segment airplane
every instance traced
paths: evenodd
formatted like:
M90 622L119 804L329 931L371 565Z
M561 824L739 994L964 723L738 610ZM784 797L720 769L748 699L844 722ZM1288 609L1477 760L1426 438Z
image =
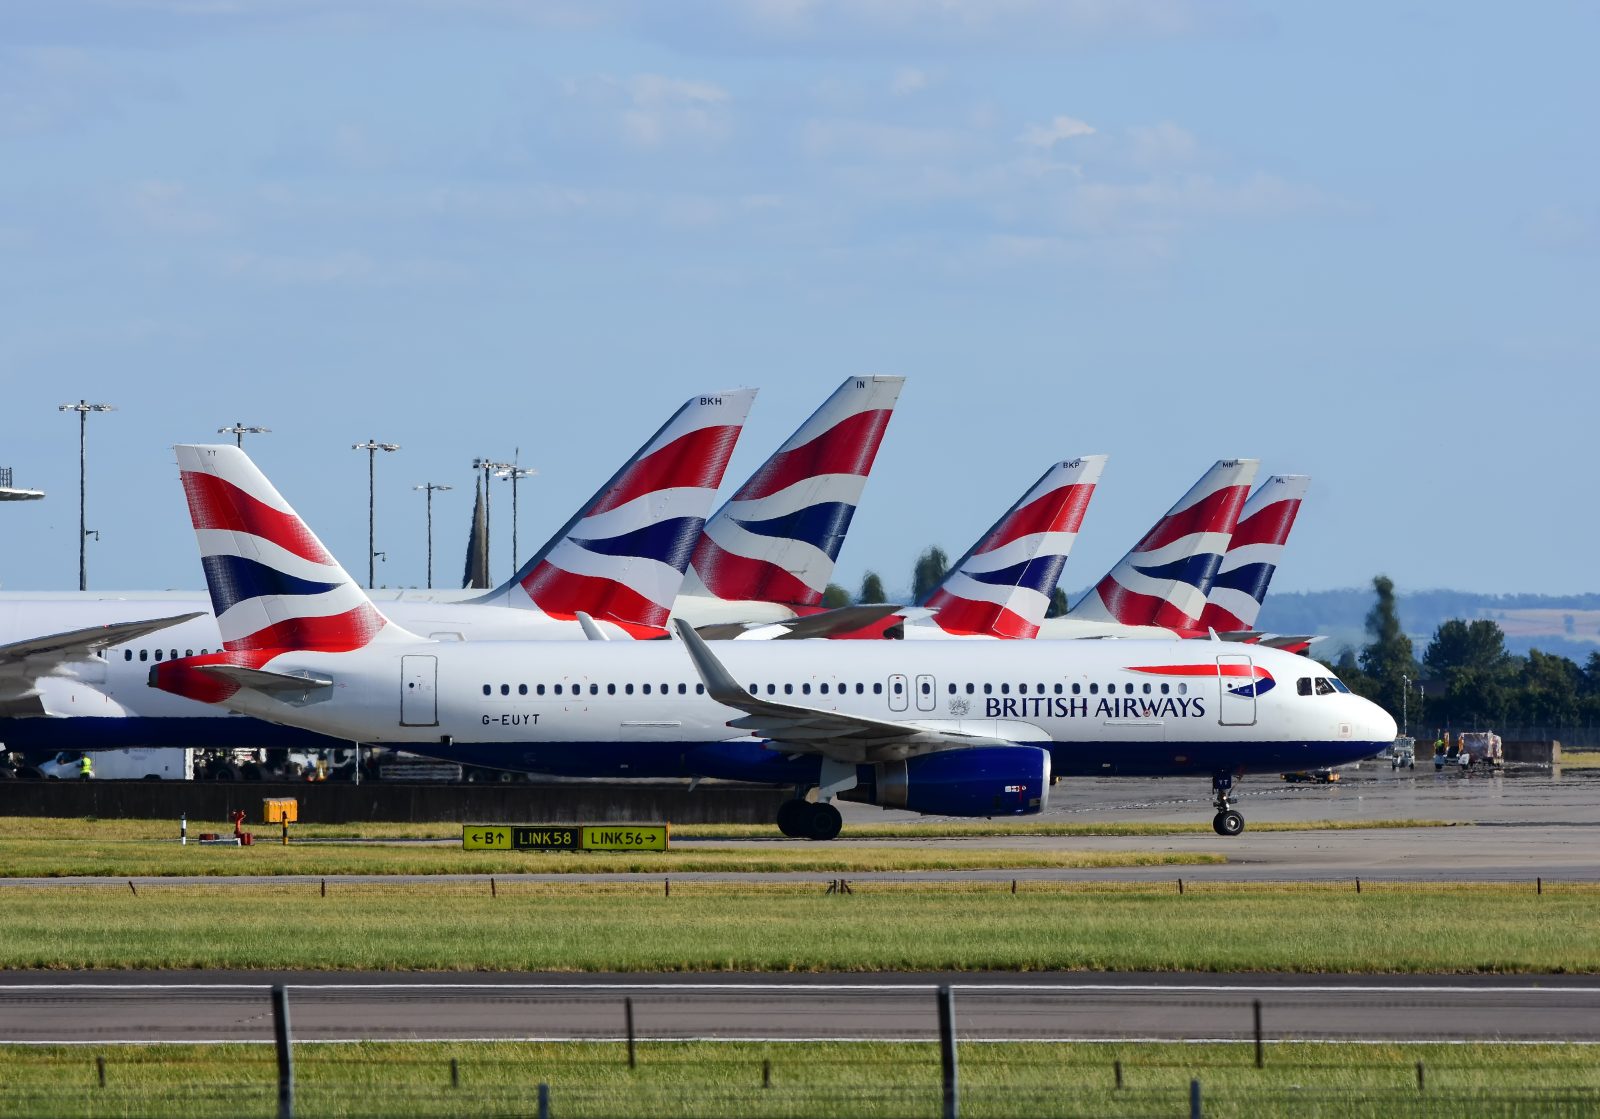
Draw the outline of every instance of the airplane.
M1031 815L1044 809L1054 775L1120 773L1212 775L1218 835L1238 835L1245 821L1229 800L1236 775L1341 764L1372 753L1393 740L1395 723L1381 708L1349 692L1324 666L1281 650L1170 639L1105 642L724 642L715 653L685 620L673 621L677 641L568 643L430 641L385 618L242 451L230 445L176 447L181 473L208 476L278 514L220 531L196 531L209 585L225 578L232 558L267 555L296 577L330 590L301 596L265 580L221 618L224 650L152 665L148 683L169 693L342 739L399 746L416 753L475 764L597 777L700 776L758 781L796 789L777 816L784 834L823 840L839 835L838 798L942 816Z
M1257 459L1226 459L1217 461L1108 573L1070 609L1066 617L1043 621L1038 636L1043 639L1099 637L1169 637L1175 634L1204 635L1197 627L1205 606L1207 592L1222 562L1259 464Z
M326 593L314 580L316 554L309 544L290 538L286 552L217 558L208 602L185 597L6 596L0 599L0 636L14 636L26 655L0 647L0 715L25 716L0 719L0 740L13 749L59 748L100 749L150 745L327 747L329 743L283 728L240 718L219 718L215 710L146 689L149 664L222 647L230 611L251 612L263 588L300 597ZM541 639L578 641L601 637L661 636L683 571L710 509L756 391L741 389L695 396L683 404L510 581L473 604L399 599L386 603L386 611L417 632L439 640ZM282 521L281 511L262 507L208 474L183 479L192 521L201 534L227 533L242 526ZM187 616L159 629L127 630L128 637L47 659L29 648L42 617L88 631L109 624L129 627L180 613Z
M707 523L695 547L673 615L701 627L718 623L730 626L789 622L824 612L820 603L906 378L898 376L849 377L734 494ZM803 630L807 637L860 626L862 612L835 614L832 630L815 623Z
M1245 505L1207 599L1198 629L1220 633L1247 632L1253 634L1248 640L1304 653L1316 637L1255 633L1256 622L1310 482L1308 475L1274 475L1258 486Z

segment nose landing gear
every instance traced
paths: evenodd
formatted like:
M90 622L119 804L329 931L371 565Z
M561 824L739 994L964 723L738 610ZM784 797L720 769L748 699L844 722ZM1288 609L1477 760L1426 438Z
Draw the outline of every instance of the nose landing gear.
M834 839L839 835L842 827L842 818L840 812L833 804L826 802L811 802L797 797L783 802L778 809L776 820L779 830L787 837L825 841Z
M1230 794L1234 777L1230 774L1224 773L1213 775L1214 802L1217 812L1213 820L1213 829L1219 836L1230 837L1237 836L1244 830L1245 824L1243 816L1231 807Z

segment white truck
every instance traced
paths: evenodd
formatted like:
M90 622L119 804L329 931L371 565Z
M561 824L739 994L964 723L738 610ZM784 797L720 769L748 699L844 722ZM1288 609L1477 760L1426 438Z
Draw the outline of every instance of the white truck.
M90 752L94 779L193 780L195 750L189 748L167 747L163 748L132 748L96 751ZM75 780L81 778L81 761L85 754L78 751L62 751L50 760L40 764L36 767L45 779Z

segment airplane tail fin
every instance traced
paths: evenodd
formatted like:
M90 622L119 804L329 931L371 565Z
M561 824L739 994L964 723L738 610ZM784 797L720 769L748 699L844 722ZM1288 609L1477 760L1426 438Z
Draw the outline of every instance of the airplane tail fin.
M1207 598L1199 628L1221 632L1253 630L1311 478L1306 475L1273 475L1260 485L1246 503Z
M953 566L945 580L918 605L935 610L934 624L950 633L977 634L1000 638L1034 638L1040 627L1108 456L1092 455L1053 465L1026 494Z
M213 607L226 651L234 653L276 650L351 651L377 642L419 640L384 617L242 449L228 445L178 445L175 451Z
M1244 504L1260 461L1255 459L1220 459L1070 612L1073 618L1129 625L1149 625L1180 629L1195 628L1204 610L1206 598Z
M508 582L475 602L536 609L556 618L573 619L581 612L641 637L662 634L696 542L699 538L757 390L740 389L696 396L685 403Z
M708 522L695 547L683 590L686 594L730 600L749 600L808 606L819 604L904 382L904 377L849 377Z

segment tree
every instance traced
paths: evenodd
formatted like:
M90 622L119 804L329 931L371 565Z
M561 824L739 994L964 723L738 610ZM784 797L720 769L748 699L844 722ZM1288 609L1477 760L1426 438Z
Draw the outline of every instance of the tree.
M880 604L888 601L881 578L875 571L868 571L864 576L857 602L863 604Z
M1587 726L1600 721L1600 652L1592 652L1582 670L1579 686L1579 716Z
M1518 722L1531 726L1556 727L1576 725L1578 721L1581 674L1578 666L1568 658L1531 649L1521 671L1516 698Z
M918 558L914 567L912 591L913 601L920 604L926 600L945 578L949 563L948 557L942 548L935 545L925 550Z
M1069 601L1066 591L1058 586L1054 591L1046 614L1046 618L1056 618L1068 616L1069 608Z
M1366 630L1370 640L1360 654L1360 667L1373 684L1370 697L1398 719L1401 712L1406 678L1416 679L1418 671L1411 640L1403 631L1399 620L1393 581L1384 574L1373 579L1376 602L1366 618Z
M1505 650L1503 633L1496 622L1486 619L1469 622L1453 618L1438 627L1424 655L1424 661L1430 676L1441 683L1443 694L1430 707L1445 722L1460 729L1481 723L1504 722L1510 713L1519 667L1518 661Z
M850 605L850 596L848 590L839 584L830 582L826 587L821 598L821 605L827 609L835 609Z

